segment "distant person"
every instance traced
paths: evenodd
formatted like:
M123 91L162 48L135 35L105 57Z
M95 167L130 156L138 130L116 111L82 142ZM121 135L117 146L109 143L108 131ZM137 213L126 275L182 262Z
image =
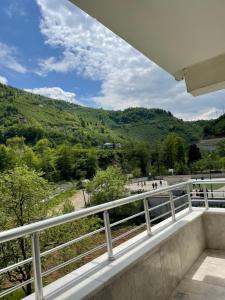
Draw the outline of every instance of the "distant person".
M157 189L158 185L157 186L157 181L155 184L155 188Z
M152 185L153 191L155 189L155 185L153 181Z
M160 186L162 186L162 181L160 179Z

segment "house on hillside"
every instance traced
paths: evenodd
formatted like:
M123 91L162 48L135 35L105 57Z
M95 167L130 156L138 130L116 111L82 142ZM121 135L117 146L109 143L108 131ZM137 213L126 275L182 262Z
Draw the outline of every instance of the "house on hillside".
M122 147L120 143L112 143L106 142L108 143L103 144L103 149L118 149Z

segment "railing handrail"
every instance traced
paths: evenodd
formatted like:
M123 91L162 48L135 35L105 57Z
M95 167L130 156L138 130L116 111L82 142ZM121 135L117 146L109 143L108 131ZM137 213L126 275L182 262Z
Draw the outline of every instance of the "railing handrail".
M225 179L217 179L213 178L211 179L202 179L204 180L198 179L191 179L190 182L192 182L194 184L206 184L221 183L225 183Z
M205 180L193 180L181 182L173 185L134 195L95 206L70 213L47 219L15 228L6 231L0 232L0 243L10 241L25 236L30 235L32 242L32 257L29 258L6 267L0 270L0 275L28 263L33 263L33 277L26 281L10 288L0 293L0 297L8 294L34 281L35 285L35 298L38 300L44 300L43 294L42 277L46 276L53 272L62 268L92 253L105 247L107 247L108 257L109 260L114 260L115 258L113 251L113 242L114 242L132 233L133 234L136 230L146 226L147 232L150 237L152 234L151 227L154 222L170 214L171 222L176 222L177 211L182 209L188 205L189 207L187 214L192 212L192 197L191 186L195 184L203 185L204 198L203 202L205 202L205 209L208 210L210 200L208 199L207 184L223 183L225 186L225 179ZM90 232L45 251L40 253L39 232L49 228L80 219L98 213L103 213L104 219L104 226L96 230ZM96 247L70 259L44 272L41 269L41 258L54 252L60 250L95 234L102 232L105 230L106 242ZM109 211L114 208L141 200L143 201L144 211L132 215L116 222L110 224ZM142 215L143 213L145 216L145 222L115 238L112 238L111 231L112 227ZM152 196L162 194L167 191L169 195L169 201L165 201L158 205L149 208L149 201ZM164 205L170 206L169 210L151 219L150 212ZM186 193L174 198L173 191L182 187L186 189ZM185 197L186 198L185 202L176 206L175 202Z
M173 190L180 187L185 186L189 183L195 182L195 180L190 180L173 185L165 187L159 188L156 190L146 192L130 196L120 199L112 201L102 204L87 208L77 211L39 221L19 227L4 231L0 232L0 243L6 242L11 240L16 239L29 234L40 231L59 225L73 221L108 210L134 202L138 200L142 200L148 197L154 196L154 195Z

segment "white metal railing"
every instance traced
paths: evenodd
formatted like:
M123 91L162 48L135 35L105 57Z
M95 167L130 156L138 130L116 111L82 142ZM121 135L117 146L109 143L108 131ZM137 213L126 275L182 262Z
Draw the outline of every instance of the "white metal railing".
M170 216L172 222L176 222L176 213L188 207L188 211L192 212L192 202L203 201L200 199L195 199L192 192L192 185L198 185L203 186L203 191L205 208L209 210L209 203L206 185L222 183L225 185L225 179L217 180L191 180L186 182L182 182L174 185L135 195L77 211L63 215L51 218L20 227L0 232L0 243L8 242L26 236L31 236L32 246L32 257L8 266L0 270L0 275L11 271L26 264L33 263L33 277L28 280L1 292L0 293L0 298L30 283L34 282L36 300L43 300L43 295L42 278L92 253L105 247L107 247L109 261L115 259L113 251L113 243L118 240L146 226L148 237L152 235L151 227L153 223L160 219ZM39 232L43 231L52 227L60 225L99 213L103 213L104 226L96 230L83 235L72 240L41 253L39 242ZM41 266L41 258L54 252L69 246L105 230L106 242L88 251L70 259L42 273ZM136 201L143 201L144 210L140 212L118 221L110 224L109 213L111 209L135 202ZM115 238L112 238L111 229L116 226L122 223L140 216L145 215L145 223L142 224ZM168 193L169 200L157 205L151 207L151 197L163 193ZM171 208L153 218L150 218L151 213L164 206ZM184 194L175 198L172 192L178 189L187 190ZM182 204L176 205L177 201L184 199Z

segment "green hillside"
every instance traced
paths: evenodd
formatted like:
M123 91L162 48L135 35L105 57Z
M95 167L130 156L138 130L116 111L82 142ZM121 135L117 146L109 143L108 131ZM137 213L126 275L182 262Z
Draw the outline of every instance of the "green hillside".
M216 119L208 121L205 127L204 128L204 136L209 138L216 137L224 137L225 135L225 114Z
M201 122L185 122L182 120L174 117L171 113L160 109L130 108L123 111L113 111L83 107L63 101L49 99L45 97L33 94L0 84L0 142L5 142L7 138L14 136L25 136L27 143L35 143L39 138L46 137L58 144L66 141L73 144L80 143L86 146L98 146L105 142L115 142L126 143L137 140L151 143L163 139L168 133L175 132L189 142L197 141L202 137L203 131L203 126Z

